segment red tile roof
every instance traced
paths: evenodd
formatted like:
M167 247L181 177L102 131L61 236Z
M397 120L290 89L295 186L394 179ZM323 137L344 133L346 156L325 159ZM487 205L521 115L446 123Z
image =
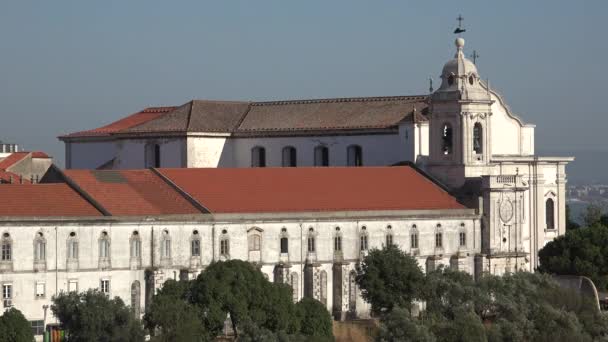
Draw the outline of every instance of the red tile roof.
M465 209L456 199L411 166L402 167L282 168L232 168L180 169L159 169L159 172L207 208L213 213L256 213L322 211L398 210L453 209Z
M175 109L177 107L151 107L109 124L95 129L77 132L61 136L59 138L79 137L102 136L108 135L122 130L131 128L155 119Z
M201 212L151 170L146 169L142 170L124 170L120 171L108 170L65 170L64 174L112 215L157 215L180 214L193 214Z
M33 217L31 216L49 217L72 216L100 216L101 213L69 187L67 184L58 183L56 184L6 184L0 185L0 216Z
M31 152L14 152L9 155L0 161L0 169L5 170L22 160L27 157L30 153Z
M39 158L43 159L52 158L49 155L43 152L39 151L33 151L32 154L32 158Z
M17 174L12 172L7 171L0 169L0 184L5 183L19 183L21 182L20 175ZM31 183L29 179L24 178L22 179L23 183Z

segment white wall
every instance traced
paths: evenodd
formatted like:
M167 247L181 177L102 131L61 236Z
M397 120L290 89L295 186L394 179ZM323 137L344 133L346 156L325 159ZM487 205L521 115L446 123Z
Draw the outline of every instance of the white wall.
M182 167L185 165L186 143L185 138L157 138L145 139L131 139L117 140L116 145L116 156L115 169L138 169L145 168L145 148L146 144L151 143L159 144L161 149L161 159L160 163L161 167L174 168Z

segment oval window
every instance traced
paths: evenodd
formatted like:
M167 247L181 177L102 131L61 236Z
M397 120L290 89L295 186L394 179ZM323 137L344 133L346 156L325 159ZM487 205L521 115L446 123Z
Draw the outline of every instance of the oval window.
M474 78L475 77L471 75L470 77L469 75L469 82L472 86L473 85L475 80Z

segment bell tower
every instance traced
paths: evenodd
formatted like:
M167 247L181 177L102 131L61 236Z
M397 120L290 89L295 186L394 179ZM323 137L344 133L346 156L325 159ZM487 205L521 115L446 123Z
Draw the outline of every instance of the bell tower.
M464 183L466 177L478 177L484 174L485 167L489 165L491 153L491 127L490 122L492 98L487 87L481 80L475 64L466 58L463 51L465 43L464 39L460 37L455 40L456 50L455 56L444 65L441 75L441 86L430 96L429 115L429 125L430 147L426 169L447 185L451 187L458 187Z

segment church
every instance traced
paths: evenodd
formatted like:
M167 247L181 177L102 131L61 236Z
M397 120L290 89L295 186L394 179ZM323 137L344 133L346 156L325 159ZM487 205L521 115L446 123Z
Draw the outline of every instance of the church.
M2 249L0 268L4 305L18 307L31 321L53 322L44 308L56 292L95 288L121 298L140 314L165 279L192 279L214 260L241 259L255 263L269 280L290 284L295 301L305 296L320 300L337 319L369 317L369 306L361 297L353 278L355 269L368 250L394 244L416 258L425 272L443 265L479 276L485 273L498 274L520 270L532 271L538 267L538 251L549 241L565 232L565 167L573 158L535 156L533 126L511 112L504 99L481 78L475 65L464 56L464 38L455 39L455 56L442 66L440 87L427 95L259 102L241 102L194 100L180 106L147 108L103 127L59 136L65 144L66 171L52 166L38 184L0 184L0 229Z

